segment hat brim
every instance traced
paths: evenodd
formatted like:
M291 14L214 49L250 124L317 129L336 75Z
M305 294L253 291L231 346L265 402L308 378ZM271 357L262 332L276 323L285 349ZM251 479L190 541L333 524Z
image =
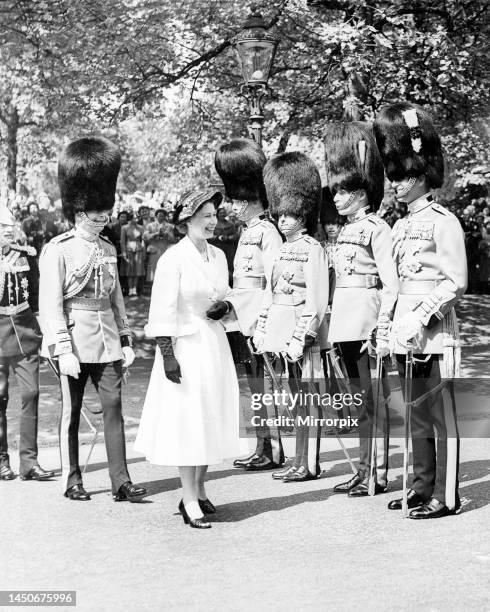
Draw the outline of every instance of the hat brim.
M183 208L179 215L178 220L179 223L183 222L191 218L199 209L203 205L208 202L212 202L217 209L223 201L223 195L220 191L212 190L204 191L194 192L183 197L181 202Z

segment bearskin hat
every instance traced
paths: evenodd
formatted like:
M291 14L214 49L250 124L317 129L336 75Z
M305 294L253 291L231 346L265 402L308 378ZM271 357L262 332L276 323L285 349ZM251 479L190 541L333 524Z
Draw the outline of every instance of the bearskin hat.
M221 145L215 154L215 167L224 185L226 196L230 199L242 200L261 201L264 207L267 207L267 200L263 180L263 169L267 161L264 153L259 145L251 139L234 139L229 142Z
M341 224L341 218L339 214L335 205L332 193L328 186L324 186L322 189L322 199L320 209L320 222L322 226L329 224Z
M442 186L444 179L444 162L440 138L435 129L430 115L423 109L417 105L404 102L383 107L374 121L374 132L379 150L385 167L387 177L391 181L398 181L403 179L425 175L429 188L438 188Z
M321 179L317 168L313 161L303 153L297 152L287 152L272 157L267 163L264 169L264 182L272 214L276 216L283 214L292 214L304 219L308 233L313 234L317 229L319 209L322 196Z
M60 154L58 162L58 181L64 214L69 221L74 222L76 213L80 212L109 210L114 207L116 184L121 163L121 155L117 146L107 139L102 137L86 137L74 141L67 145Z
M351 192L365 189L371 209L375 211L379 208L384 194L384 171L382 161L369 123L357 122L328 124L325 136L326 169L328 184L334 196L339 189L344 189Z

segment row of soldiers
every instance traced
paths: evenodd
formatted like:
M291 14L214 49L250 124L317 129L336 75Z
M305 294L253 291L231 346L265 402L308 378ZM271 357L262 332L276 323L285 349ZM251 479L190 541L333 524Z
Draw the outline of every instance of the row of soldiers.
M372 127L359 123L329 124L325 138L327 178L338 212L348 220L339 234L334 258L335 284L329 325L325 319L329 298L329 261L324 249L314 238L321 199L321 180L315 164L303 153L288 152L268 160L254 141L237 139L219 147L215 166L244 229L235 256L233 286L226 303L216 303L207 315L219 319L232 308L242 333L255 355L245 363L252 392L262 391L264 366L272 352L287 357L292 385L301 390L308 381L320 379L325 370L318 358L321 350L334 346L342 358L347 376L360 384L366 398L359 409L360 460L355 476L333 490L355 497L368 494L368 475L375 471L375 494L387 490L387 442L371 469L373 404L371 373L373 355L379 363L391 352L399 357L400 377L405 377L406 353L413 355L414 376L426 382L415 393L421 395L457 373L458 351L454 303L465 291L467 274L463 232L455 216L433 201L430 190L442 186L444 167L440 140L425 110L410 104L398 104L382 109ZM131 483L127 469L121 402L122 371L135 359L117 272L116 251L100 233L114 204L115 187L121 161L117 148L105 139L86 138L71 143L61 154L58 173L64 212L75 228L51 240L41 255L40 330L29 279L31 251L9 241L9 212L1 212L0 282L0 479L13 479L6 444L6 414L9 364L13 366L21 385L21 478L43 480L53 477L37 463L38 350L51 361L61 381L62 403L60 442L65 496L75 501L91 499L83 487L78 458L78 429L85 384L90 377L101 399L110 476L115 500L140 501L147 490ZM414 478L408 501L412 518L434 518L457 512L459 445L452 394L440 392L412 410ZM319 436L311 437L307 427L297 426L295 461L286 468L280 434L263 423L257 429L257 448L251 456L234 464L250 471L273 469L273 479L299 483L319 476ZM384 171L396 190L397 198L408 205L409 214L392 229L375 214L383 198ZM277 228L268 217L267 207L278 220ZM393 500L388 507L401 508L401 500ZM300 406L304 415L312 407Z
M406 500L412 519L436 518L459 511L458 480L459 444L453 394L439 384L458 375L459 345L454 304L467 288L467 270L463 231L455 216L434 201L430 191L443 186L444 164L440 139L428 114L421 108L404 102L383 108L372 126L361 123L329 124L325 137L327 179L338 213L345 218L334 253L335 278L330 320L325 317L329 301L328 255L314 237L321 199L321 181L316 165L300 152L281 153L267 162L262 150L252 141L236 140L222 146L217 152L215 165L244 228L235 257L233 288L225 303L214 306L216 319L232 308L255 357L245 363L252 393L263 392L264 361L272 354L284 356L289 365L289 383L294 390L308 389L310 381L318 381L327 369L331 376L335 369L319 362L318 355L332 355L332 346L342 360L344 372L363 397L358 417L360 454L357 471L351 479L333 488L335 492L357 497L386 492L388 480L388 420L385 414L373 430L374 408L372 370L381 377L383 360L394 353L402 382L407 375L417 381L412 391L413 483ZM301 405L296 416L296 451L293 463L285 465L279 429L267 427L267 410L263 407L256 432L257 446L252 456L235 460L235 466L249 471L274 470L272 478L286 482L302 482L319 477L320 428L313 434L302 416L318 417L319 408L311 405ZM408 206L408 214L391 228L375 214L383 198L385 173L395 189L397 199ZM402 509L402 498L390 501L389 509ZM278 221L277 227L267 218L267 208ZM380 447L373 453L376 436Z

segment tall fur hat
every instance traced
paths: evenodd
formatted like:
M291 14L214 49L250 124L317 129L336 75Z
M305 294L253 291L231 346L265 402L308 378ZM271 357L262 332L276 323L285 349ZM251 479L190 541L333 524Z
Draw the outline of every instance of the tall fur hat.
M341 220L340 216L335 205L332 193L328 186L324 186L322 189L322 198L320 210L320 222L322 226L329 224L340 224Z
M304 218L308 233L313 234L317 228L319 209L322 196L321 179L317 168L313 161L303 153L294 151L280 154L275 156L268 161L264 169L264 182L272 214L279 216L283 214L291 214Z
M421 107L407 102L402 102L382 108L374 123L374 132L379 150L382 157L388 179L394 181L425 175L429 188L438 188L442 186L444 179L444 162L440 138L435 129L430 115Z
M263 180L263 169L267 161L264 153L259 145L251 139L234 139L229 142L221 145L215 155L215 167L224 185L226 195L229 199L244 200L258 200L262 202L263 206L267 208L267 200Z
M384 194L384 173L382 161L370 125L362 122L336 123L327 126L325 137L326 169L328 184L333 194L342 189L349 191L365 190L371 209L375 211L379 208Z
M58 162L58 182L61 195L63 212L67 219L74 223L75 214L79 212L98 211L112 209L114 205L116 184L121 163L121 155L117 146L107 139L102 137L85 137L74 141L67 145L60 154Z

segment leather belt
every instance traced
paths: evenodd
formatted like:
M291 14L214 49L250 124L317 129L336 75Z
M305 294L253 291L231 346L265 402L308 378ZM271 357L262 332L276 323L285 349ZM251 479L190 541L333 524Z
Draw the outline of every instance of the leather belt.
M65 309L79 310L98 311L104 311L110 309L111 305L110 297L94 298L82 298L74 297L76 298L71 298L65 301L64 306Z
M21 304L8 306L0 307L0 315L13 316L28 309L30 304L27 302L22 302Z
M291 293L273 293L272 300L272 304L296 306L305 303L305 294L300 292L293 292Z
M335 286L337 288L380 288L381 284L379 276L375 275L367 274L350 274L336 277Z
M266 285L266 280L264 276L260 277L241 277L234 279L233 285L233 289L247 289L256 288L265 289Z
M429 293L439 285L441 281L433 279L431 280L414 280L402 281L400 282L399 293L401 295L423 295Z

